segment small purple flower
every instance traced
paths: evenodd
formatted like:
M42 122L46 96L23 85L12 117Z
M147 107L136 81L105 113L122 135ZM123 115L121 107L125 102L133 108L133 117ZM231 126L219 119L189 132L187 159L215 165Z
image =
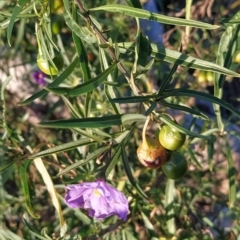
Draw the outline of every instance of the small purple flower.
M119 191L102 180L98 180L94 182L87 182L80 184L75 184L67 186L67 193L65 197L66 204L71 208L82 208L88 210L89 216L94 217L99 220L102 220L112 215L116 215L120 218L126 221L129 210L128 206L128 202L125 196Z
M46 85L46 82L44 78L47 76L43 73L43 72L39 70L35 70L32 75L37 84L42 85Z

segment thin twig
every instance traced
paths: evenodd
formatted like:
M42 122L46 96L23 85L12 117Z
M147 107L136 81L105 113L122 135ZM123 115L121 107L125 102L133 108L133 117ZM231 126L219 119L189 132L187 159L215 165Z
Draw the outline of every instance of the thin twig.
M120 71L121 71L131 87L135 95L143 95L140 89L135 85L133 81L131 81L131 76L125 67L117 58L115 54L114 48L111 46L110 46L108 41L101 31L92 20L89 14L89 13L84 7L81 1L79 0L75 0L76 3L87 23L92 29L103 44L107 44L108 46L107 50L111 58L114 62L117 62L117 65Z

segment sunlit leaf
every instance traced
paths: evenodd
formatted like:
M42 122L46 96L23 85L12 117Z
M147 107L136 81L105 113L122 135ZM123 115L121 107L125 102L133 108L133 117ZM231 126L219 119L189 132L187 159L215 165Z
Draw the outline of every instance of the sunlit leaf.
M168 94L163 96L163 98L170 96L185 96L198 98L203 99L209 102L211 102L217 104L235 114L239 117L240 117L240 113L237 109L227 102L214 96L207 93L197 91L193 90L190 90L186 89L188 90L183 90L173 93L174 94L168 93Z
M150 12L146 10L132 7L126 5L114 4L110 4L106 5L90 9L88 10L91 12L104 10L103 11L113 12L117 12L130 16L154 21L167 24L178 26L188 26L197 27L205 29L215 29L219 27L219 26L201 22L193 20L189 20L178 18L163 15L155 13Z
M82 166L86 164L90 161L97 158L103 154L105 152L110 149L110 145L102 147L87 155L88 156L84 159L80 160L73 164L67 167L63 170L56 176L59 176L65 174L74 169L78 167Z
M97 142L87 138L83 138L81 139L76 141L70 142L54 147L37 153L29 157L32 159L40 157L47 156L53 154L55 154L61 152L68 151L74 149L78 147L93 144Z
M79 25L73 18L71 13L69 9L69 1L67 0L63 0L64 2L64 6L65 6L63 15L66 23L71 30L79 37L83 40L89 43L95 43L96 41L96 37L93 32L91 32L88 28L88 27L83 26L79 26Z
M68 76L72 73L77 64L78 64L79 60L77 57L75 57L72 62L64 72L51 83L46 87L56 87L65 81ZM40 97L42 97L49 93L48 92L48 91L44 89L36 93L19 104L21 106L28 104L32 102L36 99Z
M26 207L28 211L28 213L32 216L30 217L36 218L40 218L40 216L34 212L31 201L31 195L29 190L28 179L27 175L28 169L32 161L32 160L25 159L21 164L20 169L20 177L23 190L24 194Z
M104 82L109 74L113 72L116 66L116 64L114 64L101 73L96 77L81 84L77 85L77 86L72 88L60 87L57 88L49 87L46 88L47 90L57 94L71 96L77 96L91 91L98 87L100 84Z
M148 197L143 191L139 185L136 181L132 173L131 168L129 164L129 160L126 153L124 144L121 143L120 146L121 144L121 157L126 174L131 184L136 190L139 195L145 199L148 200Z
M20 12L21 12L22 8L31 0L19 0L16 4L16 5L13 10L10 20L7 30L7 34L8 44L11 46L10 40L12 33L13 28L15 20Z
M166 62L172 63L184 66L189 68L198 69L206 71L211 71L220 73L225 75L229 75L237 77L240 77L240 74L218 65L214 63L199 59L190 56L186 54L175 51L167 48L161 45L153 44L152 42L149 55L156 58ZM120 52L125 53L128 51L132 52L134 51L135 43L131 42L126 42L122 43L119 43L119 48Z

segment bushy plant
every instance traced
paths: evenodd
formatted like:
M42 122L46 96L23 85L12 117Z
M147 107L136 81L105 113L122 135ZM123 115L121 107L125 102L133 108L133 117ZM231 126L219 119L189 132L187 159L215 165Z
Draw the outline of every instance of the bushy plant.
M234 239L240 234L239 223L240 210L238 202L238 180L232 151L231 136L239 138L238 128L240 113L239 108L222 99L226 76L240 78L233 60L240 49L239 12L231 14L216 24L190 19L191 1L186 1L186 18L172 17L144 10L139 0L113 1L51 0L0 1L1 62L10 61L26 68L21 80L21 86L13 93L10 88L16 84L11 71L2 66L1 102L0 179L0 239L153 239L213 239L215 235L220 239ZM141 32L140 19L150 20L178 29L172 39L174 47L155 44ZM204 50L204 42L211 49L215 48L208 61L195 56L193 42L200 36L196 29L205 34L212 33L213 39L205 39L198 51ZM189 103L191 98L203 100L213 107L214 117ZM203 73L206 79L199 81L191 75L192 70ZM215 158L220 146L224 158L223 165ZM222 220L229 217L232 223L227 230L221 224ZM219 191L223 179L227 181L227 191ZM212 94L206 87L201 87L203 81L214 88ZM232 121L237 128L228 128ZM178 37L184 33L185 41ZM227 110L227 117L221 112Z

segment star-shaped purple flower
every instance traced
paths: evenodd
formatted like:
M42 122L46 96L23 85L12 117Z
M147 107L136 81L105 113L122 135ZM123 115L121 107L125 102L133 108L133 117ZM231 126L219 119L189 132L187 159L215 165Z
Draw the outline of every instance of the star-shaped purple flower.
M33 77L37 84L38 83L40 85L46 85L47 83L44 78L47 76L43 73L43 72L39 70L35 70L32 74Z
M65 198L66 204L71 208L82 208L88 211L90 217L93 217L99 220L102 220L112 215L116 215L120 218L126 221L129 210L128 206L128 202L125 196L119 191L102 180L98 180L94 182L87 182L80 184L75 184L67 186L67 192Z

